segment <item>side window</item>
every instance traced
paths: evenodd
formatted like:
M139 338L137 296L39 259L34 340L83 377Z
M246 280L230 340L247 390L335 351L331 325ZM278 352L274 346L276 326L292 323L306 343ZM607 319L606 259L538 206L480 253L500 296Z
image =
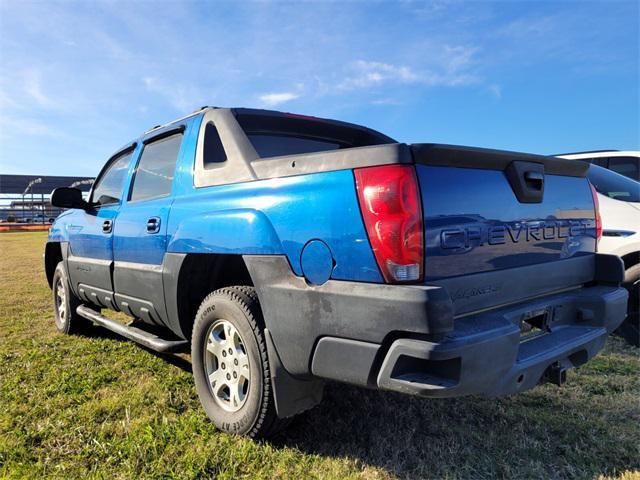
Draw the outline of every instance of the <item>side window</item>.
M123 183L128 171L133 152L133 149L113 159L110 164L97 181L93 188L91 199L92 202L101 205L115 204L121 201L124 186Z
M609 160L605 157L597 157L595 158L591 158L587 160L591 163L602 167L607 168L607 160Z
M218 166L226 161L227 159L218 131L214 124L210 122L206 125L205 129L203 151L203 162L205 168L210 168Z
M640 159L635 157L610 157L609 162L609 169L627 177L635 180L639 180L639 167Z
M177 133L152 142L145 146L135 172L134 181L129 200L132 201L137 201L170 195L175 171L176 162L182 139L182 133Z

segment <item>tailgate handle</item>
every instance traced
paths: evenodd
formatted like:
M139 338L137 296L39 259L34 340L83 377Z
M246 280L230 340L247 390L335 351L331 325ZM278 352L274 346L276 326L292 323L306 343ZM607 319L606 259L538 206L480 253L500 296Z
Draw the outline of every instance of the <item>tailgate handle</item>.
M516 197L520 203L542 203L544 194L544 178L545 174L544 165L543 163L515 160L510 163L505 170L505 174Z
M537 190L541 190L543 186L544 178L543 173L536 171L527 171L524 176L525 180L530 187Z

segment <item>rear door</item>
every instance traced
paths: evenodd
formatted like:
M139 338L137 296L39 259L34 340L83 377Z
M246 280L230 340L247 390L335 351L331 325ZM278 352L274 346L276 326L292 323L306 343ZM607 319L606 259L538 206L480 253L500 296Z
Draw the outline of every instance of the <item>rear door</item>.
M178 157L183 139L183 127L168 129L144 140L141 154L137 162L126 201L122 205L114 231L114 283L116 303L122 311L149 323L162 324L166 319L162 277L163 263L167 242L167 227L172 198L173 181Z
M74 211L67 227L69 234L69 243L68 270L71 283L80 297L104 307L113 307L113 286L111 274L113 259L113 231L123 196L124 186L136 145L133 145L113 156L107 163L95 182L90 195L89 202L94 205L91 209Z

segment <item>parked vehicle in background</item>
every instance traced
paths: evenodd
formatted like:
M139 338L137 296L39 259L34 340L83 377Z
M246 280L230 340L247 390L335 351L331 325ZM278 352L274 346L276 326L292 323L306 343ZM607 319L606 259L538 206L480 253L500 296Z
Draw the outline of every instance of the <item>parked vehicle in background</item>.
M622 258L625 266L625 276L623 285L629 292L628 315L618 331L630 343L636 346L640 345L640 293L640 183L606 169L590 164L588 178L597 191L602 222L603 233L598 245L599 252L617 255Z
M580 366L598 353L626 315L628 292L620 286L625 271L619 257L595 252L601 231L595 191L588 185L586 163L535 155L438 144L403 144L366 127L330 120L263 110L207 108L142 134L110 158L95 182L88 201L73 187L54 190L51 204L69 209L52 224L45 252L45 272L53 293L56 327L69 334L90 320L160 352L190 347L196 388L207 415L224 431L258 437L272 435L288 418L320 402L324 379L430 397L454 397L473 394L496 396L526 391L543 381L565 383L567 369ZM101 309L121 310L138 320L127 326L105 316Z
M36 214L32 219L33 224L34 223L47 223L52 224L55 219L55 217L43 215L44 214Z
M562 158L581 160L610 170L636 181L640 181L640 151L601 150L600 151L582 152L555 155Z

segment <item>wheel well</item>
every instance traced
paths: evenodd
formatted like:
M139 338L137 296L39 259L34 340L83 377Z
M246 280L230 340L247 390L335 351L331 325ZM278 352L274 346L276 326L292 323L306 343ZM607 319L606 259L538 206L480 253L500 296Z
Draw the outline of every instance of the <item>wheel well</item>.
M632 252L622 257L621 258L624 264L625 272L625 283L636 282L640 277L640 260L640 252Z
M177 305L180 327L185 338L190 339L195 316L200 305L206 296L213 291L226 286L239 285L253 286L253 282L243 259L241 255L197 254L188 254L182 263L178 279L178 288Z
M54 273L57 265L63 259L62 254L61 246L59 242L50 242L46 244L45 251L44 261L45 265L45 271L48 283L51 289Z

